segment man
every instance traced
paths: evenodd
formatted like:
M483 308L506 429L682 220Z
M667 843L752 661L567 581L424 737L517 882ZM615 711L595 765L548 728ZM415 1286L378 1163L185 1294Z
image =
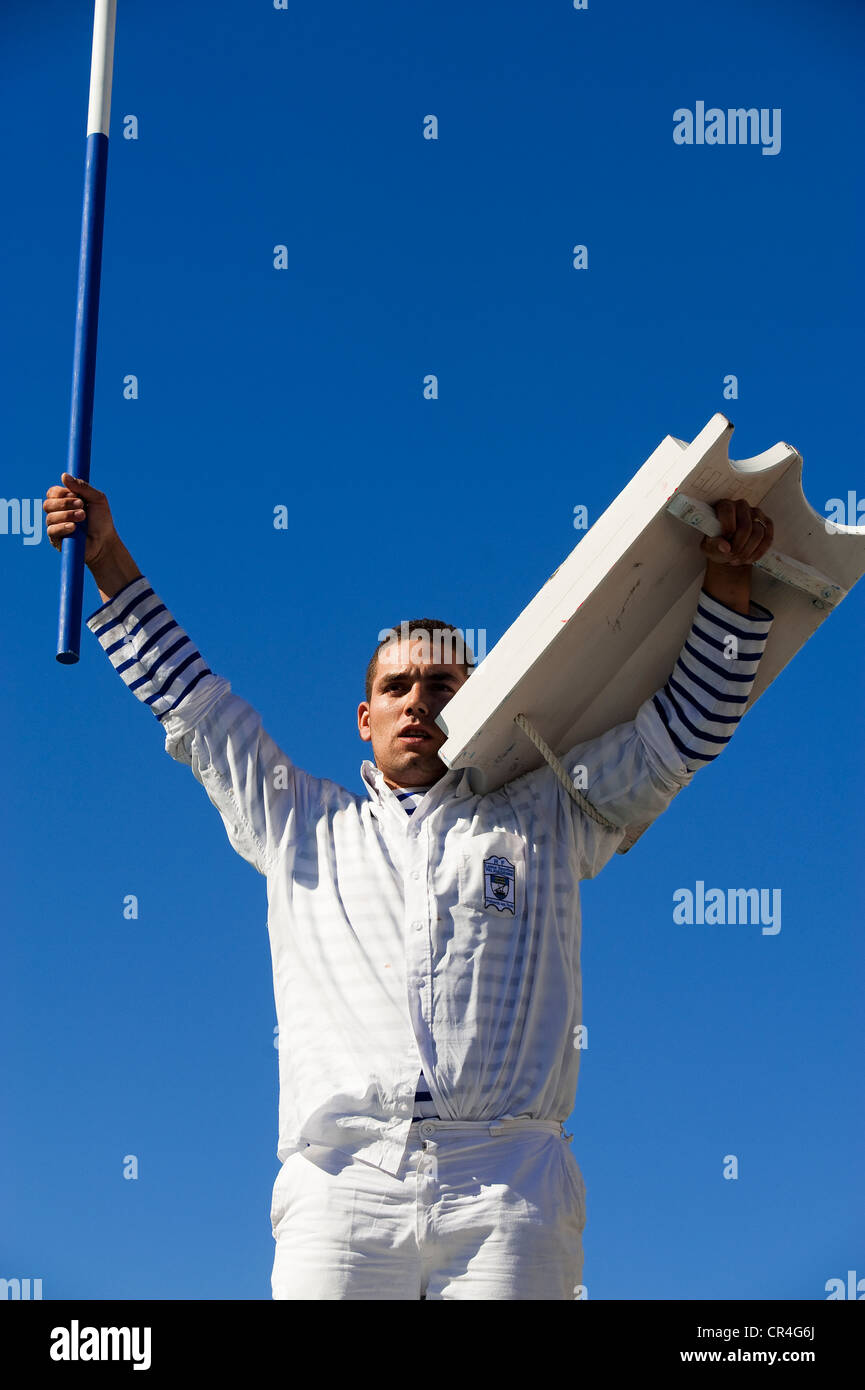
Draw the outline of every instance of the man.
M579 1054L573 1039L581 1020L579 879L595 877L620 845L626 824L650 822L732 736L751 688L774 615L750 600L751 567L773 542L770 518L741 500L717 503L721 537L701 540L707 570L691 630L668 682L626 723L569 751L561 760L572 776L587 768L586 796L618 830L599 825L579 808L546 765L483 797L470 791L467 773L447 770L437 754L445 738L434 719L470 673L470 661L437 661L427 638L453 630L433 619L409 625L408 638L385 637L370 662L357 725L375 758L362 764L363 796L299 770L263 730L258 713L209 668L140 572L117 534L105 494L65 474L42 503L54 547L87 516L86 560L104 603L86 621L124 682L164 725L168 754L190 767L222 817L230 842L267 880L280 1070L278 1173L270 1212L276 1248L271 1288L276 1299L573 1299L581 1296L584 1183L562 1130L575 1099Z

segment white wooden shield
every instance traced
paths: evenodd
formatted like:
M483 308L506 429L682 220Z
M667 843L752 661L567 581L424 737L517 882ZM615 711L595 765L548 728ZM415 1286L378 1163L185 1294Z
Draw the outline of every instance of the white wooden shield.
M706 564L697 532L715 535L721 530L711 504L727 496L762 508L775 524L772 550L752 569L752 597L776 616L746 710L759 698L865 571L865 527L832 525L806 501L802 489L802 458L794 448L781 442L754 458L733 462L727 454L733 423L717 412L691 444L667 435L501 638L436 720L448 737L438 754L449 768L470 768L473 789L487 792L542 764L542 756L513 718L521 712L558 755L635 717L640 704L666 683L681 649L695 612ZM632 826L618 852L625 853L646 827Z

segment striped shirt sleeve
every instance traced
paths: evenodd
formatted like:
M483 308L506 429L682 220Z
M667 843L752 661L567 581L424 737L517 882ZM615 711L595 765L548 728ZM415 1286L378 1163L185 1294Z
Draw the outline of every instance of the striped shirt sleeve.
M577 837L582 878L594 878L622 842L624 828L650 826L699 769L715 758L726 746L741 719L775 615L752 601L746 616L701 590L692 624L674 668L664 686L641 704L633 721L619 725L600 736L577 745L560 759L587 800L617 829L609 830L588 817L547 770L535 775L557 792L561 814L570 819Z
M774 615L752 600L747 617L701 590L697 611L688 636L669 680L652 699L667 733L689 772L694 772L716 758L730 740L747 704Z
M213 673L191 639L170 614L144 576L138 576L85 620L129 690L152 712L165 730L165 750L177 761L190 767L221 816L232 847L263 875L273 866L287 835L295 829L299 817L305 816L321 783L295 767L264 730L257 710L232 692L229 681Z
M208 689L213 687L214 675L191 640L174 619L142 575L126 585L86 619L86 625L94 634L117 672L131 691L162 721L207 678L211 678Z

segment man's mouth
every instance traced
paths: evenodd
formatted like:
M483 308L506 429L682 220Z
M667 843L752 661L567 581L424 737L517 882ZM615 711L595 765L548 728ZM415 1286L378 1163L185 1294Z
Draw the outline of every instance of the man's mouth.
M401 731L398 736L400 740L405 742L411 746L418 746L423 743L432 741L432 735L420 726L414 726Z

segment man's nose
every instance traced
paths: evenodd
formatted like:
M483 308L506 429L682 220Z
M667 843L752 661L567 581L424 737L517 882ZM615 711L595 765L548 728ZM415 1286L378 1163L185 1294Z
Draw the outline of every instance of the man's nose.
M421 690L418 686L410 691L405 713L411 714L428 715L429 711L429 705L424 698Z

